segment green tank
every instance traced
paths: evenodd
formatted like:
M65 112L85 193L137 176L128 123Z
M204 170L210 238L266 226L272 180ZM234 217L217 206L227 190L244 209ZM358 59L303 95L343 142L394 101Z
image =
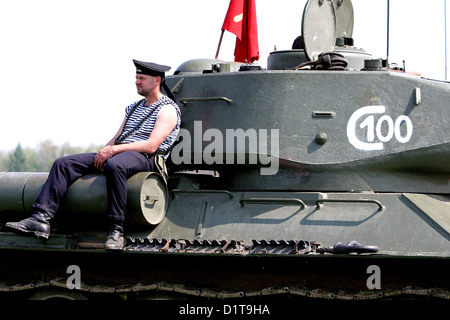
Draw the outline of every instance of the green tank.
M188 60L165 80L182 109L182 130L168 162L169 176L167 183L156 173L140 173L129 180L125 247L121 253L104 251L106 195L104 176L99 175L85 176L70 187L48 241L16 235L3 228L0 233L0 296L30 299L65 298L83 298L133 299L163 297L200 300L234 298L257 301L268 299L399 299L404 298L450 300L450 212L449 195L450 157L449 118L450 84L389 68L388 61L372 58L371 54L353 45L353 10L351 1L308 1L304 9L302 29L303 49L273 51L268 58L267 70L255 65L209 59ZM1 172L0 177L0 223L25 218L48 174ZM340 53L349 62L344 70L318 69L310 66L327 52Z

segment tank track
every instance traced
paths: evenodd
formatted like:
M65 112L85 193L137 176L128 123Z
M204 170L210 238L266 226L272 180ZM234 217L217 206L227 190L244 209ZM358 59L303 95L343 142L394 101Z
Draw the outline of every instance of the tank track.
M332 274L333 269L332 265L339 267L338 258L340 263L357 268L359 276L364 282L367 277L365 270L369 264L391 262L391 258L383 261L371 254L379 249L375 246L363 246L355 241L344 243L339 242L334 247L322 247L320 242L300 240L252 240L252 244L234 240L204 240L135 238L127 237L123 254L107 252L104 248L104 243L83 241L72 243L71 249L21 250L4 250L5 259L12 263L10 267L3 270L3 274L8 274L12 277L0 279L0 299L34 299L51 297L44 292L58 291L63 298L72 299L101 299L112 300L157 299L160 295L167 299L212 300L236 299L244 301L253 300L289 299L326 300L388 300L397 299L428 300L450 300L450 289L444 282L416 282L414 273L403 282L383 284L382 289L354 288L348 282L356 279L351 271L344 279L344 286L332 287L328 285L340 271L347 271L347 267L341 267ZM113 275L102 275L102 269L83 268L83 278L85 275L84 270L91 270L78 289L69 289L65 278L49 273L44 278L43 274L55 268L60 272L73 262L70 252L74 252L80 260L82 255L94 268L99 264L106 266L120 256L126 257L122 264L131 275L130 267L135 266L134 270L138 271L145 268L139 263L165 263L159 270L165 271L166 266L172 268L172 275L178 276L139 278L130 277L108 284L108 279L114 279ZM35 259L49 262L38 269L33 278L21 278L20 266ZM224 287L223 279L211 279L206 276L205 271L212 278L226 270L229 277L238 271L245 275L233 287L227 280ZM192 266L202 266L195 274L197 282L183 282L195 273L179 275L184 266ZM262 278L283 277L289 278L289 282L266 282L257 286L247 285ZM432 262L421 259L419 264L416 268L420 269ZM315 280L308 285L303 281L312 275ZM358 266L353 266L360 261L357 257L368 259ZM300 254L307 259L289 258ZM439 272L434 269L436 275L446 269L445 264ZM52 262L58 255L58 267ZM396 280L396 268L390 278ZM61 261L63 251L67 260ZM242 264L240 268L233 267L236 263ZM120 276L122 271L117 270L115 275ZM299 277L291 281L290 275ZM404 261L408 266L411 262L409 259ZM404 270L400 269L400 274L404 275ZM363 282L359 278L358 287ZM391 269L388 263L386 271ZM246 281L246 287L241 281ZM232 266L223 266L224 263Z
M200 288L186 287L182 285L169 283L137 284L114 286L81 283L80 289L67 289L66 279L61 278L45 282L9 285L5 283L0 283L0 295L4 298L19 296L34 299L34 294L42 290L58 289L69 294L76 293L86 298L119 299L123 300L141 298L157 298L162 296L168 299L191 299L196 300L207 299L219 300L232 299L253 300L269 298L285 297L305 299L332 300L374 300L393 299L442 300L450 301L450 291L438 288L419 288L407 287L393 290L349 291L332 291L319 288L311 289L299 287L284 287L276 288L272 287L254 291L229 291Z

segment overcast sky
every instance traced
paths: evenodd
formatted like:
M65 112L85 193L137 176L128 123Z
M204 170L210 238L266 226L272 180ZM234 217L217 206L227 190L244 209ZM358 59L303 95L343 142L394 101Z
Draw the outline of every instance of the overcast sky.
M139 99L134 85L135 73L132 59L150 61L172 66L169 76L186 60L201 58L214 58L229 0L166 0L162 1L138 0L2 0L0 4L0 32L1 36L0 67L0 135L0 151L11 151L20 143L24 147L34 147L42 141L49 139L56 144L69 143L73 146L87 146L91 144L105 144L116 132L124 116L124 107ZM445 55L444 0L390 0L390 32L389 61L401 64L404 59L408 70L420 72L427 78L445 79ZM276 46L278 50L290 49L293 41L301 32L302 15L306 0L256 0L260 55L259 65L266 67L268 55ZM364 49L376 58L386 58L387 0L352 0L355 16L353 37L356 46ZM235 35L226 31L218 59L233 61Z

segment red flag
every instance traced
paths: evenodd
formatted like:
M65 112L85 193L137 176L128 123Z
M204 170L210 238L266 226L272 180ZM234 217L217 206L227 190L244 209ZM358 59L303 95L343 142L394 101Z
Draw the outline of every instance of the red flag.
M250 63L256 60L259 60L259 51L257 27L256 11L255 0L231 0L223 25L222 30L226 30L236 35L235 60L237 62L245 62L246 59Z

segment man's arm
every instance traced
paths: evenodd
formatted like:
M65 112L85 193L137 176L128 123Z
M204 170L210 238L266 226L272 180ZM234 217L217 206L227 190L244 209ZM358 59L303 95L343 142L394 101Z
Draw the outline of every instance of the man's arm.
M109 141L107 145L98 152L94 159L94 163L96 167L102 170L107 160L117 154L127 151L136 151L140 153L144 153L153 154L170 133L171 133L177 122L177 111L173 105L169 104L162 108L158 115L154 128L150 136L147 140L117 145L113 145L115 140L121 132L125 121L125 119L115 136Z

